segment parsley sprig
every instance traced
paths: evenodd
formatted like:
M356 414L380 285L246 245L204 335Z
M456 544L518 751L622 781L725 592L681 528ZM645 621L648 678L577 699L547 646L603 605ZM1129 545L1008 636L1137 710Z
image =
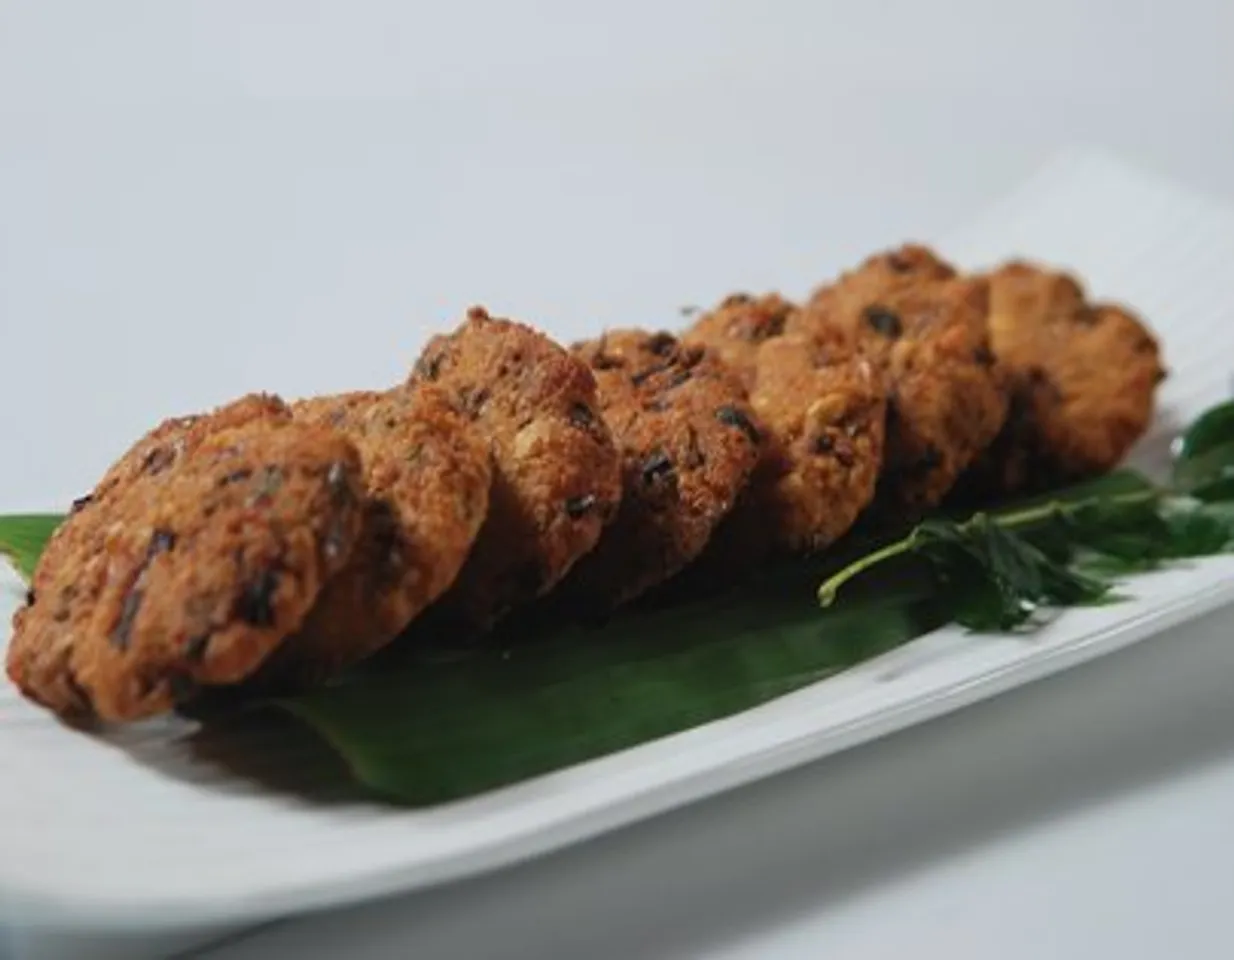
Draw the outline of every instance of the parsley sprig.
M869 552L828 577L818 589L819 602L825 607L835 604L845 586L893 562L916 561L928 565L956 623L980 631L1010 631L1023 628L1050 609L1115 601L1117 580L1128 574L1154 569L1168 562L1234 550L1234 403L1210 409L1179 441L1169 485L1160 485L1133 471L1123 471L1041 501L961 518L935 517L923 521L903 537Z

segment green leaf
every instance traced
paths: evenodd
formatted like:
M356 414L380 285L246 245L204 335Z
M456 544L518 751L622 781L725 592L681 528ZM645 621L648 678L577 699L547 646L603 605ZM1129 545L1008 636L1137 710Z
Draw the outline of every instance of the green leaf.
M326 689L277 703L316 731L346 760L358 781L391 801L418 806L443 802L536 776L740 712L851 667L952 620L976 630L1015 630L1049 607L1114 600L1109 582L1072 565L1077 543L1085 539L1126 558L1138 549L1129 536L1143 528L1161 536L1165 523L1153 525L1161 492L1139 474L1121 472L1053 497L962 520L938 517L920 525L903 541L875 550L860 536L841 547L827 564L796 563L775 568L727 595L626 611L600 628L559 627L531 642L515 628L488 647L445 660L414 648ZM847 584L843 605L822 611L808 601L809 587L837 564L862 563L878 553L877 574Z
M1168 541L1174 550L1173 558L1199 557L1228 552L1234 547L1234 503L1213 503L1181 500L1168 504L1163 513L1163 521L1169 527L1171 534Z
M1202 500L1219 501L1234 499L1234 403L1226 403L1205 412L1179 439L1173 467L1172 483L1176 490Z
M1179 438L1176 461L1183 462L1195 459L1219 447L1234 443L1234 402L1228 402L1209 409L1198 418Z
M1028 623L1042 608L1100 602L1110 590L1107 584L1069 566L1034 544L1030 538L1013 534L996 519L981 513L965 522L930 521L921 525L913 550L930 560L949 600L953 620L976 631L1012 631Z
M1177 491L1189 494L1199 499L1216 501L1234 499L1234 440L1210 446L1198 453L1178 456L1174 465L1172 483Z
M385 797L410 806L440 803L528 778L729 716L803 687L895 647L940 624L941 617L919 598L928 582L907 577L878 603L866 602L821 615L809 598L809 581L799 575L737 591L725 599L621 616L601 628L566 627L548 640L497 645L449 662L426 660L391 673L363 675L343 684L277 703L313 728L344 757L358 780Z
M36 564L48 540L64 519L63 515L55 514L20 515L0 516L0 554L9 560L20 575L28 581L33 575Z
M999 518L1021 513L1032 508L1059 503L1068 504L1115 499L1126 500L1128 495L1139 494L1149 495L1160 490L1159 486L1138 470L1121 468L1107 474L1042 494L1020 499L988 510L989 514ZM959 514L959 518L966 518L971 512Z
M1169 534L1153 523L1162 491L1135 471L1119 471L1106 477L963 520L950 516L925 520L905 537L858 557L826 578L816 592L821 606L829 607L837 601L841 589L847 590L888 563L912 554L926 558L949 593L957 622L975 629L1009 630L1025 624L1044 603L1053 605L1102 602L1109 589L1082 571L1069 568L1079 545L1099 553L1108 548L1126 554L1136 549L1128 540L1128 530L1138 537Z

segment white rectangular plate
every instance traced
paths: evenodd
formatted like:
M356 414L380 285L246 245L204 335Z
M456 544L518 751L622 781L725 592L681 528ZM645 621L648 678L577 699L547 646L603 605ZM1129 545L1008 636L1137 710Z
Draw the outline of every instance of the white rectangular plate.
M423 811L398 810L364 803L318 801L265 789L193 753L184 739L194 725L177 720L139 727L106 739L70 732L20 698L6 680L0 692L0 909L28 921L39 915L131 926L241 921L404 891L508 864L833 753L1102 655L1234 601L1234 557L1222 557L1134 580L1128 603L1069 612L1027 639L975 637L949 627L835 678L732 718L473 799ZM1078 270L1097 296L1124 299L1148 316L1163 340L1172 375L1163 392L1160 422L1139 455L1157 459L1179 425L1228 395L1234 355L1234 213L1095 154L1077 153L1060 158L978 224L941 244L944 253L973 268L1017 254L1047 258ZM5 622L21 591L11 577L0 597ZM295 765L297 757L272 754L268 762Z

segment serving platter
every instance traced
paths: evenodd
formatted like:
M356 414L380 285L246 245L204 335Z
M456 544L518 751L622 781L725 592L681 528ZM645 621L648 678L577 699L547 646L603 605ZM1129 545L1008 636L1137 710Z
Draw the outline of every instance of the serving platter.
M103 737L71 731L22 699L7 681L0 683L0 764L6 787L0 794L0 908L8 917L73 916L97 923L144 926L240 922L400 892L486 871L549 851L857 745L1166 632L1175 625L1234 603L1234 557L1224 555L1136 578L1125 586L1126 602L1066 612L1031 634L991 638L947 627L826 681L730 718L467 800L416 811L381 805L336 788L338 777L294 730L271 729L267 738L245 744L267 773L284 771L281 790L207 748L194 722L179 718L140 725ZM1160 464L1180 426L1230 394L1234 348L1234 212L1100 154L1080 151L1061 157L967 228L934 240L945 256L973 269L1016 255L1040 256L1078 271L1096 296L1126 300L1147 317L1162 339L1171 376L1162 389L1158 421L1135 455L1147 468ZM22 592L15 575L0 579L0 616L6 624Z

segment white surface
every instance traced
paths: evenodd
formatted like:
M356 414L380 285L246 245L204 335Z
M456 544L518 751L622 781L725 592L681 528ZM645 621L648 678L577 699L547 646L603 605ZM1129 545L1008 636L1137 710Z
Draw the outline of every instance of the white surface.
M1227 617L1211 617L1175 632L1168 643L1151 642L817 764L526 866L465 885L254 931L246 940L202 955L213 960L346 956L352 960L467 958L627 960L631 957L720 957L726 960L941 957L1023 960L1076 956L1145 960L1229 957L1228 906L1234 885L1228 861L1234 833L1226 814L1234 787L1234 654Z
M202 757L185 723L158 724L103 739L72 733L0 683L0 768L24 787L0 800L0 888L10 912L63 913L116 924L155 925L269 918L281 912L337 905L465 877L534 856L864 742L1126 646L1234 601L1234 557L1219 557L1135 580L1124 603L1067 612L1027 638L974 636L952 626L825 682L716 723L475 798L426 810L398 811L363 803L317 804L270 790ZM1152 316L1174 374L1160 396L1160 421L1145 443L1149 451L1167 446L1175 428L1228 396L1234 341L1234 285L1222 268L1234 259L1234 213L1098 156L1079 154L1054 163L953 244L973 266L1028 252L1047 252L1083 273L1099 293L1119 292ZM45 829L33 833L26 825L38 816ZM287 763L273 747L270 764Z
M1081 140L1102 143L1199 186L1234 195L1234 91L1228 58L1234 11L1227 3L1040 2L1035 4L627 3L599 11L578 4L0 3L0 323L10 361L0 382L0 432L23 456L5 462L4 504L45 506L77 493L156 408L191 408L256 384L303 391L395 377L425 328L480 297L568 331L572 317L650 321L734 285L803 287L875 246L909 235L933 236L965 218L1059 147ZM1056 847L1060 888L1106 912L1061 911L1055 955L1083 955L1094 942L1152 954L1143 931L1187 923L1198 945L1221 930L1222 912L1179 896L1145 905L1121 883L1120 864L1097 846ZM1142 837L1174 830L1169 813L1188 812L1216 830L1234 799L1181 778L1193 806L1133 803ZM844 944L848 955L876 955L901 928L907 945L955 943L956 924L915 913L920 925L887 923ZM990 847L993 890L1023 896L1035 883L1016 853ZM1179 846L1196 876L1221 876L1221 853L1196 842ZM1136 911L1133 923L1104 923L1109 910ZM956 892L976 909L989 886ZM715 909L737 917L737 901Z

